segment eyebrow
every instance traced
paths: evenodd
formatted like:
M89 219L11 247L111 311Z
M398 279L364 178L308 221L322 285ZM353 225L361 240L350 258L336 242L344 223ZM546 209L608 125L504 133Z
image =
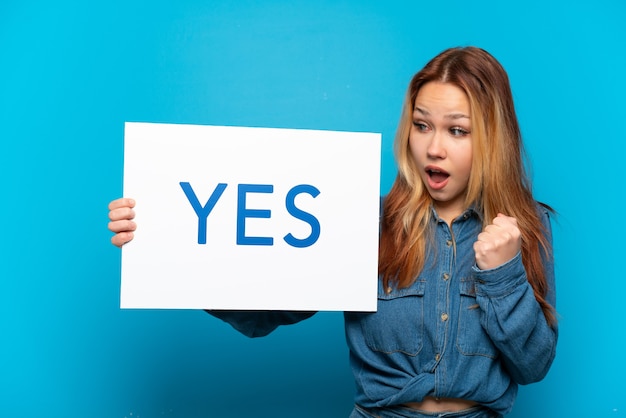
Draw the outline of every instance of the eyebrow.
M469 119L469 116L462 113L452 113L444 115L444 118L449 119L453 119L453 120L465 118ZM425 116L430 116L430 112L429 112L425 109L415 106L413 111L416 111L420 113Z

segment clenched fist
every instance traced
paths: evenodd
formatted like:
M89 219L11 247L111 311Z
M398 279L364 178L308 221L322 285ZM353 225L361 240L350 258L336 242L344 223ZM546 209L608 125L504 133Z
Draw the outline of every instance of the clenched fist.
M517 219L499 213L488 226L478 235L477 240L474 244L475 257L477 266L483 270L492 269L501 265L512 259L521 250L521 233L517 225Z

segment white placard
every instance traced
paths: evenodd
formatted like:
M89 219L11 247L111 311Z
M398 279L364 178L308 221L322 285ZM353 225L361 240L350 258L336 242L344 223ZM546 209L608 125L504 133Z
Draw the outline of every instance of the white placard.
M124 196L135 198L137 229L134 240L122 247L121 308L169 308L194 309L376 311L381 134L306 130L138 123L125 124L124 175Z

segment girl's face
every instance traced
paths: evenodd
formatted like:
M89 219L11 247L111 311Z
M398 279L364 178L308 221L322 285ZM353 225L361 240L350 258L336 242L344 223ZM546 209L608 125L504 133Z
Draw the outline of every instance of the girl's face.
M409 147L422 180L434 202L438 215L449 223L465 210L465 200L472 164L472 145L470 111L469 101L465 92L453 84L437 82L429 82L421 87L415 100L412 125L409 136Z

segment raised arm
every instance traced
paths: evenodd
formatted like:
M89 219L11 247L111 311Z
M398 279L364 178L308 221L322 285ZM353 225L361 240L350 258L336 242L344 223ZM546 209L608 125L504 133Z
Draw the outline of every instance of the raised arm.
M556 326L551 326L546 319L527 278L520 251L511 260L494 268L483 269L475 268L476 282L476 298L481 310L481 324L501 353L503 361L514 380L521 385L538 381L545 377L555 357L558 334ZM555 307L555 290L554 263L552 257L544 254L544 265L548 290L546 301ZM551 244L551 237L549 216L545 212L543 221L548 233L548 238Z

